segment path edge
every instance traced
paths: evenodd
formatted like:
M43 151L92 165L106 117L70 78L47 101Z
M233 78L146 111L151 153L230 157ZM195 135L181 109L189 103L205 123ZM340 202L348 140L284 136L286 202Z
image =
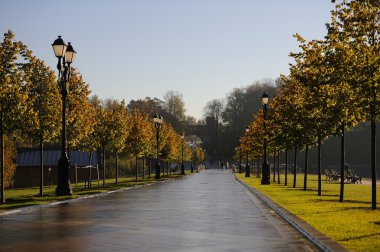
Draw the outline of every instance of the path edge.
M271 209L290 225L294 228L300 233L307 239L319 248L322 252L345 252L350 251L344 247L331 238L323 234L319 231L303 220L293 214L270 199L261 192L242 181L234 174L235 180L239 182L242 186L255 196L262 202Z
M74 203L87 199L106 196L113 193L124 191L141 188L141 187L150 186L159 183L164 183L176 180L173 178L170 179L161 180L157 181L153 181L150 183L130 187L126 187L118 189L100 193L84 196L76 198L59 201L43 204L39 204L30 206L22 207L11 210L5 211L0 213L0 218L6 216L16 214L20 214L34 211L39 210L45 208L53 207L58 205Z

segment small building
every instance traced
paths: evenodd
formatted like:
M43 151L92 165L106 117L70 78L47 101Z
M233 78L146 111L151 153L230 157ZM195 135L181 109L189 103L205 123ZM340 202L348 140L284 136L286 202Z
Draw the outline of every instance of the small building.
M13 187L35 187L39 186L40 180L40 154L38 148L19 148L16 160L16 174L15 172ZM71 183L78 181L83 181L88 180L90 173L91 168L91 175L92 179L98 179L99 174L98 169L100 162L99 156L96 152L88 153L90 152L70 151L69 157L70 161L70 179ZM57 183L57 167L58 161L61 156L61 149L48 149L43 152L44 158L44 185L51 185Z

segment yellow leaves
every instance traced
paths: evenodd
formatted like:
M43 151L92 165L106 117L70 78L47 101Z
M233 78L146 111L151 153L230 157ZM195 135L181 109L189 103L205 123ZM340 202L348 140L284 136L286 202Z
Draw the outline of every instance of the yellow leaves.
M67 120L68 124L67 131L67 140L70 147L76 147L84 137L85 137L91 132L93 120L93 116L94 116L91 112L91 106L89 101L89 97L90 91L87 83L83 79L82 75L74 69L72 69L72 75L70 79L67 84L69 91L67 98Z
M135 109L131 114L132 127L128 137L126 140L125 150L129 153L135 156L140 157L146 155L149 151L151 143L153 137L152 126L151 128L152 123L147 115L143 114L139 111Z

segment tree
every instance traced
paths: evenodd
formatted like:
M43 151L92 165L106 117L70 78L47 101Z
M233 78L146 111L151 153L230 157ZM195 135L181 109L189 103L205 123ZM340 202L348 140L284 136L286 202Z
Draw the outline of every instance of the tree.
M4 186L7 187L11 187L13 184L13 178L16 171L16 166L15 162L16 156L17 153L13 143L9 137L5 136L4 139L5 150L4 155L5 170L4 175Z
M157 98L153 98L147 97L145 99L133 100L131 100L127 106L128 110L132 113L135 109L139 110L141 113L149 115L153 115L157 113L161 115L165 120L166 121L170 123L175 130L179 132L183 131L184 126L184 122L179 119L167 110L167 106L166 106L165 102Z
M101 145L99 137L99 133L98 130L100 129L101 119L102 105L102 101L95 95L90 98L89 102L90 104L89 111L88 111L91 116L91 128L87 135L85 136L77 146L77 149L86 152L88 152L89 160L88 164L89 168L88 173L89 182L88 184L88 188L91 188L92 174L92 158L93 154Z
M127 139L132 127L132 123L130 115L126 108L124 99L120 103L116 100L109 99L106 103L106 109L108 112L108 116L110 117L107 121L109 122L109 126L108 130L111 130L110 134L111 138L109 140L108 145L110 149L115 155L116 164L115 165L115 183L118 184L118 154L122 152L125 146L126 139Z
M23 115L27 110L27 87L25 79L26 75L23 68L26 62L27 63L31 53L23 43L15 41L13 32L9 31L4 34L4 38L0 45L0 125L0 159L1 181L0 204L5 202L4 192L5 180L4 182L5 172L5 155L4 148L5 144L4 135L10 136L21 129Z
M328 38L335 50L340 49L350 56L343 64L337 65L337 69L345 69L351 72L346 76L348 84L355 92L355 97L358 101L363 113L366 115L366 120L371 121L371 161L372 183L372 209L376 209L376 141L376 121L380 116L378 112L379 96L378 88L379 84L380 69L379 65L380 59L380 5L379 1L373 0L341 0L336 6L334 11L332 11L332 19L331 23L327 25L328 33Z
M84 80L82 75L75 69L71 69L71 76L67 84L68 85L67 110L67 139L68 149L77 147L83 138L87 136L91 132L93 123L91 109L91 105L89 101L89 97L91 92L88 84ZM68 154L70 153L68 150Z
M144 157L142 156L149 151L149 146L150 140L154 137L152 130L151 123L148 116L143 114L137 110L134 110L131 115L131 119L133 123L129 134L127 138L125 144L125 150L130 154L135 157L136 162L135 165L135 170L136 182L138 179L138 168L137 164L138 158Z
M32 57L26 67L30 76L28 77L27 82L29 93L27 102L28 106L28 110L25 114L24 124L27 125L24 129L25 133L35 142L39 142L40 154L40 196L43 196L43 146L45 142L48 142L55 138L59 134L60 116L61 105L58 87L56 84L54 73L51 69L44 64L44 62L34 57Z
M345 144L345 133L346 129L354 126L363 120L363 114L360 107L360 94L358 98L358 93L355 78L355 65L359 63L355 60L355 51L350 48L351 39L347 36L341 33L340 22L337 20L333 10L332 15L332 21L327 26L328 33L326 37L326 41L328 48L326 55L329 66L333 68L333 70L329 76L330 80L330 85L329 92L333 96L328 100L332 112L337 121L337 126L335 131L340 133L341 139L341 180L339 201L343 203L344 197L344 188Z
M162 143L161 156L160 155L162 161L168 162L172 162L180 159L176 159L179 157L181 149L180 148L181 140L181 136L176 133L173 128L170 124L166 122L166 123L163 124L162 130L160 135L165 139Z
M176 91L170 90L164 95L165 107L168 113L172 115L175 118L180 121L184 121L186 117L185 114L186 110L185 107L185 103L184 103L182 94Z
M217 125L218 125L222 123L222 115L224 107L223 100L221 99L214 99L208 102L207 103L203 110L204 112L204 117L211 117L215 118L215 121Z
M333 69L328 63L326 55L328 48L326 42L315 40L308 42L298 34L295 35L300 44L301 52L297 53L290 53L295 60L296 64L291 65L291 76L304 87L304 116L303 125L306 144L305 153L305 165L304 188L306 191L308 159L308 149L309 145L318 144L318 195L321 196L321 143L327 136L333 133L333 129L336 124L335 118L328 108L327 100L335 97L329 96L331 76Z

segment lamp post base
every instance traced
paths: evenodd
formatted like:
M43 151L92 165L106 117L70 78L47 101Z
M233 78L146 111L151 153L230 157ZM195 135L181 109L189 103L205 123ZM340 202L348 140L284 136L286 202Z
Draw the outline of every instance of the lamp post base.
M261 184L264 185L269 185L270 183L269 166L270 165L266 162L265 161L262 165L262 177Z
M155 179L161 179L160 169L160 165L158 164L156 164L155 171Z
M62 156L61 157L58 162L58 175L59 173L57 188L56 186L55 195L58 196L69 196L73 194L72 189L70 185L70 178L69 174L70 168L70 164L66 154Z

